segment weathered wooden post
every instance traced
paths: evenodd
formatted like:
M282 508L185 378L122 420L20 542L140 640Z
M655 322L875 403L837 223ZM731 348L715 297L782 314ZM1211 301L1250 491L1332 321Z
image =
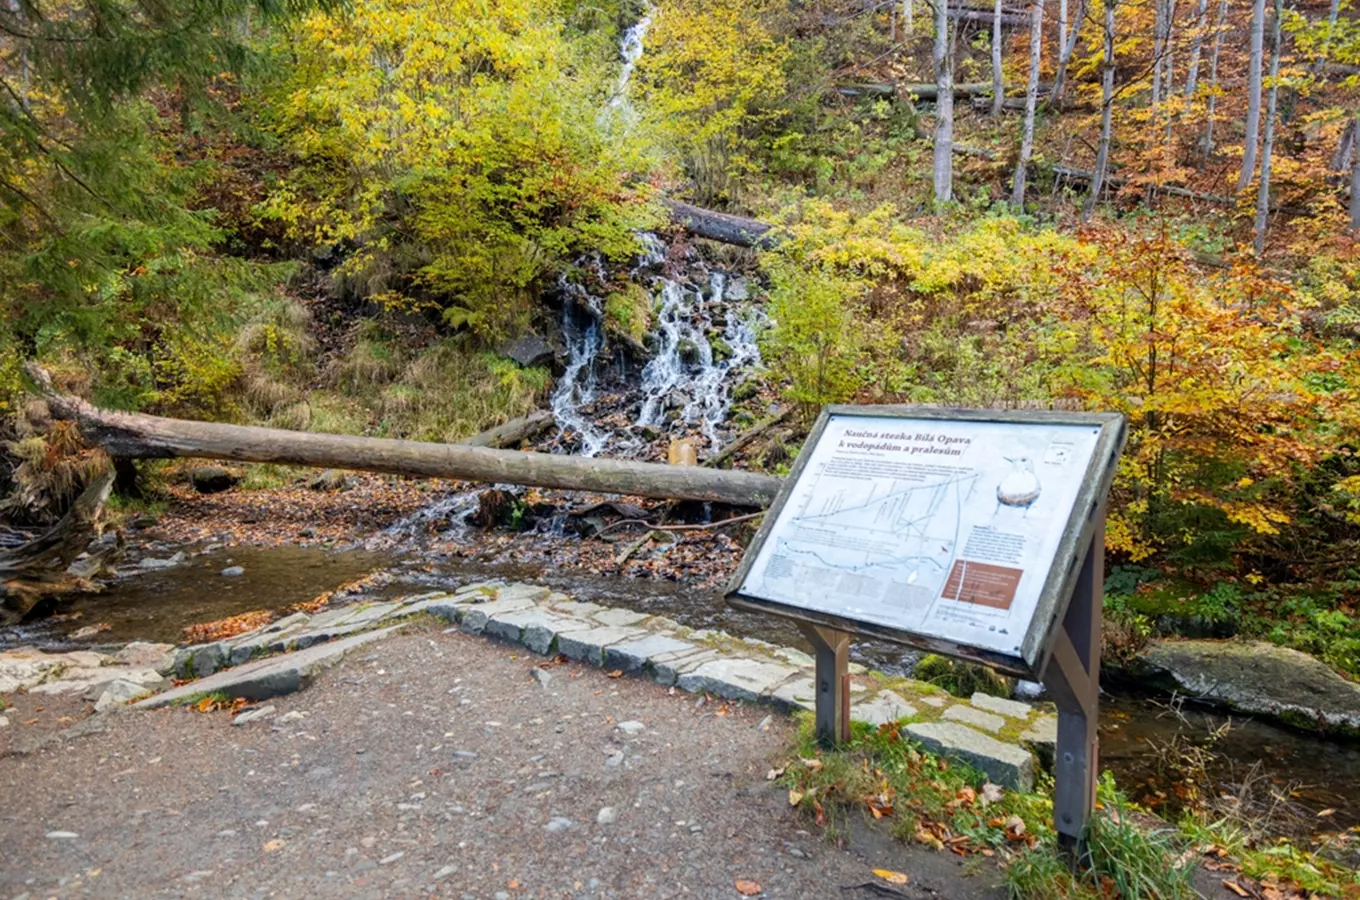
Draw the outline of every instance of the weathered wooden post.
M796 622L816 652L815 715L818 740L832 746L849 740L848 646L851 635L904 643L1045 683L1059 710L1055 773L1055 824L1062 845L1080 861L1085 828L1095 802L1105 502L1126 433L1122 417L1114 414L940 409L902 406L825 408L729 586L727 601L737 608L783 616Z

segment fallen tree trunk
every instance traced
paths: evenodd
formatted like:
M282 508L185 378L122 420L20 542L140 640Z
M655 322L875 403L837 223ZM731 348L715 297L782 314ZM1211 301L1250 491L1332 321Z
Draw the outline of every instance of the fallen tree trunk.
M515 446L526 440L531 439L555 426L555 418L552 412L545 410L539 410L522 417L513 419L471 437L461 443L469 446L495 448L496 449Z
M1150 185L1149 189L1155 193L1225 206L1234 206L1237 202L1233 196L1195 191L1180 185ZM1093 171L1073 168L1062 165L1052 165L1047 168L1059 177L1071 180L1089 182L1093 177ZM1309 210L1293 206L1274 204L1270 206L1270 212L1282 212L1289 215L1302 216L1311 214ZM1104 180L1105 186L1109 188L1121 188L1128 184L1129 179L1123 176L1107 175Z
M535 453L460 445L297 432L279 429L190 421L99 409L78 398L55 392L46 371L30 363L26 369L43 391L54 416L75 421L84 437L117 458L201 458L247 462L266 462L493 483L506 483L611 494L720 502L738 506L765 507L772 501L781 484L780 479L754 473Z
M696 236L738 246L768 249L778 242L779 236L773 225L753 219L705 209L681 201L664 200L673 222Z
M110 467L88 485L65 516L49 530L30 541L0 552L0 623L20 620L40 598L58 594L96 589L84 578L99 568L100 560L90 560L79 575L67 571L95 537L98 515L112 488L115 475Z

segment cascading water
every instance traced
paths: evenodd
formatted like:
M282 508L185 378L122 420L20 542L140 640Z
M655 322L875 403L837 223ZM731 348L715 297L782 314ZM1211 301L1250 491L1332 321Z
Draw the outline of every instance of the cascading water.
M620 54L623 60L616 85L615 91L608 103L608 108L613 109L623 108L629 109L627 90L636 65L643 53L644 47L643 41L652 21L650 15L645 14L625 32L620 47Z
M602 451L609 442L610 433L598 427L590 413L590 406L596 401L598 390L596 361L605 344L600 300L584 288L563 277L559 282L562 299L561 329L567 350L567 364L551 398L551 408L562 434L574 433L579 439L579 455L591 457Z

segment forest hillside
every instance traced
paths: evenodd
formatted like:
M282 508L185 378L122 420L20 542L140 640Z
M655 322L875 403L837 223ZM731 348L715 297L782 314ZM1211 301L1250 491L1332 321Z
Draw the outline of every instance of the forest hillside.
M782 473L815 409L839 401L1085 408L1125 413L1131 428L1109 519L1111 615L1135 642L1168 613L1233 627L1316 653L1340 670L1360 674L1360 431L1360 138L1360 21L1353 0L999 0L995 3L736 0L499 0L6 0L0 7L0 399L5 517L17 525L50 522L78 493L92 455L30 396L21 364L39 360L64 388L109 408L304 430L454 441L561 398L554 451L595 452L590 430L615 413L554 388L596 366L571 352L567 306L587 296L619 371L659 352L762 364L720 410L739 428L787 407L790 423L743 465ZM739 275L760 307L748 341L734 324L704 347L659 327L668 299L640 288L631 273L691 258ZM768 222L772 239L745 249L697 241L670 227L669 200ZM662 437L645 402L630 447L644 455L700 420L673 416ZM516 361L506 345L532 334L557 350Z

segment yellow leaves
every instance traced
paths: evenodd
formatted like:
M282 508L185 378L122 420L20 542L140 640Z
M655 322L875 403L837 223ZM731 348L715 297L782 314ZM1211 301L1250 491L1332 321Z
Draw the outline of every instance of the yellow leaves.
M909 876L905 873L892 870L880 869L874 869L873 874L890 884L899 885L903 885L907 884L909 880Z

